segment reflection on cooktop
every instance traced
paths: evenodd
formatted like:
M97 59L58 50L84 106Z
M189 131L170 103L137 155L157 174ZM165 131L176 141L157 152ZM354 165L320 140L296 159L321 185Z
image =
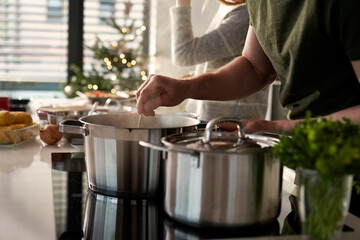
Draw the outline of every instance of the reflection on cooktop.
M52 169L67 172L85 172L86 170L84 155L84 152L80 152L66 153L57 152L51 154L52 160Z
M161 199L128 199L111 197L96 193L88 189L87 182L85 165L83 153L52 153L52 173L54 204L56 225L56 235L58 239L141 239L158 240L165 239L169 240L174 239L185 239L222 238L279 235L279 225L278 221L264 226L256 226L244 228L228 229L211 228L203 229L188 226L178 223L167 217L163 210L163 204Z
M220 239L229 238L251 237L268 236L278 236L280 227L278 221L275 221L269 224L261 226L255 226L239 228L220 229L218 228L198 228L185 225L174 221L169 218L165 218L164 223L165 239L170 240L187 239L191 240L196 239L213 239L222 238Z
M82 230L82 221L84 213L84 205L86 197L87 187L87 182L85 168L84 153L52 153L52 179L55 215L56 227L56 234L58 239L81 239L83 235Z
M121 199L94 193L90 189L87 194L85 213L83 228L85 239L162 239L161 235L162 233L161 228L160 230L161 223L160 219L162 218L158 202L154 200L144 200L138 199L134 200L128 199Z

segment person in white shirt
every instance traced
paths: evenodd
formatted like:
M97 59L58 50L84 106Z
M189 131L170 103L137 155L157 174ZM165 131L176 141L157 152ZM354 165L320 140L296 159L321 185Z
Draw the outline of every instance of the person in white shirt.
M192 30L191 11L191 0L176 0L176 5L170 9L172 41L171 49L173 63L177 66L195 66L194 76L207 72L211 72L221 67L241 55L245 42L247 31L249 27L249 15L245 4L234 3L230 5L221 3L216 13L205 34L199 37L195 37ZM206 121L220 117L231 117L257 119L265 119L268 103L268 87L266 89L246 98L237 100L227 101L216 101L188 99L186 105L186 111L198 114L201 120Z

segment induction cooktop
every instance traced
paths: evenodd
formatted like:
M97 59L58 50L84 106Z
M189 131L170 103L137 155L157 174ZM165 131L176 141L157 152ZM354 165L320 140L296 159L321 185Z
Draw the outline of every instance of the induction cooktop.
M94 192L88 188L87 182L85 161L83 152L68 152L60 153L52 153L52 181L56 229L56 235L58 239L148 239L160 240L165 239L169 240L174 239L179 239L234 238L247 237L276 236L280 235L284 225L290 225L279 222L279 219L269 224L260 226L251 226L240 228L200 228L184 225L173 220L164 213L162 198L140 199L118 198L104 195ZM296 233L297 229L295 225L292 229ZM281 214L289 214L290 217L292 212L286 212Z

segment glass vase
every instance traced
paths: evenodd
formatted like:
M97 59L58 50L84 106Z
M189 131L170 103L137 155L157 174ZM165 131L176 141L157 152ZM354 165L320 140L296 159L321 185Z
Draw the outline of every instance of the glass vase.
M335 176L330 177L319 174L316 170L306 169L299 169L298 173L299 175L298 202L299 212L302 230L302 234L308 235L311 239L322 240L333 240L341 239L341 233L345 217L348 211L351 194L353 175Z

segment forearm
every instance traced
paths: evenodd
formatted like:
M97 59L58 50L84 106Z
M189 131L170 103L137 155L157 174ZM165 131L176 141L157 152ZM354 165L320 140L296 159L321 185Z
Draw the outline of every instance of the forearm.
M324 117L329 118L333 118L331 119L335 121L339 120L342 120L343 118L347 118L352 120L355 124L360 124L360 105L356 105L358 106L355 106L348 108L342 110L326 116Z
M340 121L344 118L347 118L351 120L356 124L360 124L360 105L350 107L323 117L329 119L330 117L334 121ZM291 134L294 127L297 122L303 121L303 119L299 119L295 120L282 120L272 121L271 127L270 128L272 129L267 129L270 131L282 133Z
M216 71L211 73L207 73L188 79L194 81L189 86L189 91L191 94L190 98L198 99L205 100L203 99L212 100L231 100L245 98L261 90L267 86L274 80L276 76L275 72L269 72L266 74L260 74L245 57L242 56L237 58L228 64Z
M177 0L176 2L176 6L179 6L190 5L190 0Z

